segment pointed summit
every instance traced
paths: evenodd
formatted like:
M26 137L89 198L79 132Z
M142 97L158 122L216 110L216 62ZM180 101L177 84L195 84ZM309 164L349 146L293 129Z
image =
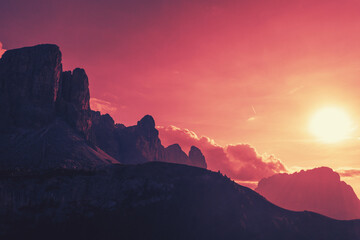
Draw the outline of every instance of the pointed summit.
M207 168L207 164L206 163L205 158L200 149L194 146L191 146L191 148L189 152L189 159L191 163L191 165L203 168Z
M154 118L150 115L145 115L137 124L139 127L146 128L150 129L155 128L155 123Z

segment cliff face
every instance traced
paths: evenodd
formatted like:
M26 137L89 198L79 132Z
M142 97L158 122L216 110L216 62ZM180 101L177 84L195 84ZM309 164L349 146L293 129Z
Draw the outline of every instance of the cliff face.
M191 163L190 165L191 165L203 168L207 168L207 164L206 163L205 158L200 149L194 146L192 146L189 152L189 159Z
M200 149L192 145L188 155L182 150L179 144L174 144L165 148L165 159L164 161L173 163L184 164L191 166L194 166L203 168L207 168L207 164L206 163L205 158Z
M89 89L88 77L83 69L76 68L73 72L68 71L61 74L60 89L58 95L57 103L57 107L58 115L62 117L69 125L75 129L84 136L86 140L90 140L91 117L90 106L89 102L90 98Z
M0 60L0 99L1 103L0 110L0 129L7 130L11 127L39 127L49 123L54 120L55 114L55 104L59 87L60 78L62 70L61 57L61 53L56 45L39 45L34 47L30 47L6 51Z
M360 218L360 201L357 197L352 188L344 182L340 180L340 175L331 169L326 167L322 167L291 174L278 174L268 178L262 179L255 190L275 204L290 210L301 211L305 210L312 211L334 218L344 220Z
M181 148L179 144L173 144L165 148L165 151L166 161L169 162L180 164L183 164L190 165L190 161L188 156L186 154Z
M92 119L93 124L92 126L93 142L96 144L122 163L127 164L133 164L157 161L164 161L164 149L158 136L158 132L156 128L154 119L149 115L147 115L140 120L135 126L126 127L120 124L115 124L109 114L103 115L97 112L93 112Z
M89 97L88 79L83 69L76 69L72 72L62 72L61 53L56 45L45 44L32 47L10 50L5 53L0 60L0 113L0 150L1 156L0 165L2 169L13 168L91 168L117 161L95 146L89 146L91 122L91 115L89 103Z

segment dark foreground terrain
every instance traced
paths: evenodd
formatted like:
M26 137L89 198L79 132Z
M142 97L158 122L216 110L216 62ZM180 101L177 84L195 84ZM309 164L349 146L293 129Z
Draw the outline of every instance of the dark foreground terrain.
M95 171L63 170L51 170L39 172L1 172L0 188L1 234L0 239L160 239L328 239L360 239L360 221L338 221L310 212L294 212L282 209L272 204L255 192L234 182L218 173L195 167L168 163L153 162L139 165L111 165Z

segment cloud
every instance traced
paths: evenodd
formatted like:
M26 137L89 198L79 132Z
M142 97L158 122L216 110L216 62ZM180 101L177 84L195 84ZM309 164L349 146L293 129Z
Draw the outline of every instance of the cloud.
M219 145L212 139L205 136L200 137L194 132L187 129L183 129L173 126L164 127L158 126L161 141L166 146L175 143L177 143L186 151L193 145L201 149L206 159L209 170L220 171L236 181L257 181L264 177L268 177L274 174L287 171L282 162L273 155L263 154L259 154L254 147L248 144L240 144L223 146Z
M6 50L2 48L3 46L2 42L0 42L0 58L1 58L3 54L4 54Z
M117 109L116 107L112 106L112 104L110 102L103 100L95 98L90 98L90 103L91 109L95 111L99 111L103 114L107 113L111 114L115 112Z
M360 177L360 169L356 168L353 169L349 168L345 169L343 168L341 169L337 169L336 172L338 172L341 177Z

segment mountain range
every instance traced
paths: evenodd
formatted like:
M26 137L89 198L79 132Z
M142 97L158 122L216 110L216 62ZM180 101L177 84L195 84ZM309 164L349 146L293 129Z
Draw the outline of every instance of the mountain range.
M115 124L110 115L92 111L89 104L89 82L84 69L63 72L59 47L49 44L6 51L0 60L0 186L0 239L259 239L360 239L360 220L339 221L309 211L295 212L278 207L251 189L239 185L220 173L206 170L206 161L200 149L193 145L187 155L177 144L166 147L162 146L154 120L150 115L145 115L136 125L127 127L122 124Z

